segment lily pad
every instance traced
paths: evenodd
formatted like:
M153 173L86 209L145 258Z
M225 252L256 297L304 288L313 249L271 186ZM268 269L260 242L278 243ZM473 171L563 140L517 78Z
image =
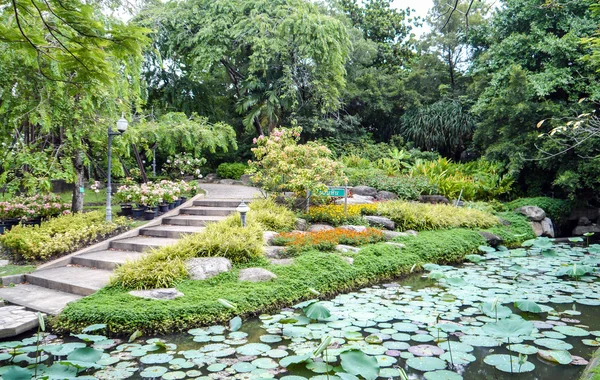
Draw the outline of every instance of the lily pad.
M434 357L414 357L406 360L406 364L410 367L416 370L424 372L434 371L438 370L442 370L446 368L446 363L444 360Z
M464 378L460 375L458 373L446 370L440 370L438 371L426 372L424 376L426 380L460 380Z

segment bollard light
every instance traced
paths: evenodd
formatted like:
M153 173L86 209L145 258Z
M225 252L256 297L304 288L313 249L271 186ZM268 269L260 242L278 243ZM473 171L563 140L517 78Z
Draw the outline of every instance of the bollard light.
M246 215L247 213L250 209L248 205L242 199L242 201L236 209L236 211L240 213L242 227L246 227Z

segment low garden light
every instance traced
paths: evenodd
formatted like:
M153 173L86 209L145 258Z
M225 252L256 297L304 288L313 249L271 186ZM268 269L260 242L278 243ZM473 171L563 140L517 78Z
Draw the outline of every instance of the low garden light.
M108 131L108 156L107 179L107 190L106 213L106 222L112 222L112 216L111 193L112 189L111 178L112 156L112 140L114 136L118 136L122 134L127 131L128 125L128 121L124 118L123 114L120 119L116 123L117 132L113 131L109 124Z
M238 206L236 209L236 211L240 213L242 227L245 227L246 225L246 215L247 213L250 209L248 205L242 199L242 201Z

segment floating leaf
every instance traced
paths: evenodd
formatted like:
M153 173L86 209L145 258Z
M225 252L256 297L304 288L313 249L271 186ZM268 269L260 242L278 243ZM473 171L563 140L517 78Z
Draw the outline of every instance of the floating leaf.
M313 320L321 320L329 318L331 315L328 309L319 302L315 302L303 309L303 311L307 317Z
M435 357L414 357L406 360L406 364L410 367L419 371L427 372L430 371L441 370L446 368L446 363L445 361Z
M87 333L96 331L101 330L106 328L106 324L94 324L89 326L88 326L82 330L83 333Z
M571 355L568 351L564 350L539 350L538 355L543 359L565 365L570 364L573 359Z
M341 365L345 372L354 375L359 375L368 380L378 378L380 368L375 358L365 355L362 351L353 349L345 352L340 355Z
M229 327L230 331L234 332L240 329L242 325L242 319L238 316L237 316L232 319L231 319L229 323Z
M67 359L70 361L79 361L83 362L94 363L102 358L103 351L88 347L84 348L78 348L68 355Z
M292 364L297 364L302 363L309 359L311 356L310 354L306 354L304 355L296 355L288 356L280 360L279 364L283 367L286 367Z
M167 368L159 366L152 366L144 369L140 374L141 377L146 378L156 378L160 377L165 374L168 370Z
M464 378L460 375L458 373L446 370L438 370L440 371L426 372L424 376L426 380L460 380Z
M578 337L582 337L590 335L590 332L581 328L573 326L557 326L553 327L553 331L554 330L565 335L570 336Z
M536 303L532 301L526 300L524 301L519 301L515 302L515 306L522 311L534 313L540 313L542 312L542 308Z
M507 338L523 336L527 336L531 334L534 328L533 323L522 319L506 319L493 323L488 323L482 327L483 331L490 335L495 336L501 338Z

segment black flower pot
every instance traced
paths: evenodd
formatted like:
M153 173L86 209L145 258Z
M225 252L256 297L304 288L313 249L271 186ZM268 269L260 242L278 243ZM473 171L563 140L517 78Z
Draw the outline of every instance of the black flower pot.
M176 203L172 202L168 204L168 209L170 210L174 209L175 205L175 204Z
M132 205L128 204L122 204L121 207L121 211L122 215L127 216L131 216L132 214L132 209L133 209Z
M160 204L159 207L159 212L164 213L168 212L169 210L169 205L167 204Z
M3 222L0 222L0 235L4 234L7 230L8 232L8 225Z
M132 214L133 218L139 218L143 217L145 212L145 208L133 208L132 210Z
M17 218L10 218L12 219L8 219L4 220L4 224L7 225L6 229L9 230L11 230L13 226L18 225L20 222L21 221Z
M182 204L186 202L187 201L187 197L182 197L184 196L180 197L180 204Z
M156 213L154 211L150 210L146 210L143 215L145 220L153 220L156 215Z
M177 207L181 205L181 201L182 200L178 199L174 201L174 207Z

